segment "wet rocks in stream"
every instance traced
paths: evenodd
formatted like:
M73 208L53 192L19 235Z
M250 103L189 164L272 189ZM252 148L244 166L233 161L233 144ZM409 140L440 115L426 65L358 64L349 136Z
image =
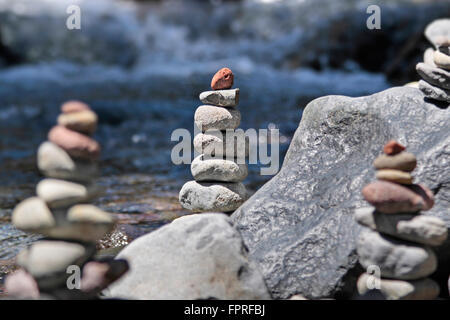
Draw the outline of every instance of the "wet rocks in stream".
M113 229L114 221L110 214L87 203L97 195L98 188L95 187L94 180L98 174L97 159L100 153L100 145L91 137L97 126L97 116L88 106L80 102L73 101L62 105L62 113L58 118L58 125L51 130L48 136L49 140L40 145L37 155L38 168L47 177L36 185L36 195L19 203L13 211L12 218L13 225L22 231L41 234L46 237L32 244L17 255L17 263L21 268L15 273L8 276L5 285L5 290L11 297L22 298L90 299L97 298L99 293L128 270L127 261L95 261L96 242ZM75 272L79 272L80 281L68 278ZM76 286L74 291L69 285Z

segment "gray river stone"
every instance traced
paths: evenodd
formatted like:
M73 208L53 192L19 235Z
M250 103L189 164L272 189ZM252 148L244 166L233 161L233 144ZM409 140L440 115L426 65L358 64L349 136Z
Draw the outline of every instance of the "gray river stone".
M202 103L217 106L230 107L234 107L238 105L239 101L239 88L235 88L237 89L221 90L207 91L203 92L199 95L199 99L200 99Z
M435 254L429 247L418 245L408 242L400 241L369 229L365 229L360 233L357 244L357 250L360 264L365 268L375 265L380 268L382 278L383 277L405 280L413 280L427 277L435 271L437 267L437 259Z
M261 274L248 258L248 254L241 237L232 225L229 217L224 214L214 213L206 213L182 217L175 220L170 224L135 240L120 252L116 259L126 259L130 266L130 271L123 277L109 287L104 293L109 297L120 297L138 299L247 299L271 299Z
M241 115L239 110L232 108L219 107L215 106L207 105L203 105L198 107L194 115L195 125L203 132L210 130L220 130L235 129L239 126L241 119Z
M441 219L435 217L423 215L405 214L384 214L376 211L375 208L367 207L355 210L355 218L360 224L382 233L401 239L408 240L413 242L435 246L441 245L446 240L448 231L445 222Z
M246 164L239 164L233 161L224 159L207 158L206 159L204 155L200 155L193 160L191 164L191 172L193 176L196 181L211 181L234 182L241 182L247 177L248 173L248 168Z
M450 72L444 70L440 68L430 66L424 63L420 63L416 65L416 69L420 76L427 82L444 89L450 89Z
M432 85L426 82L427 81L420 80L419 83L419 89L429 98L434 99L439 101L450 102L450 90L442 89Z
M61 179L84 182L89 182L96 178L99 174L98 165L94 162L75 160L63 149L56 145L48 141L46 141L40 145L37 154L37 162L39 170L46 176L52 178Z
M427 214L441 218L449 228L450 186L448 180L450 168L445 160L450 152L450 108L426 100L419 89L404 87L397 87L369 96L354 98L339 96L326 96L313 101L305 108L301 122L293 138L280 172L260 189L233 214L232 218L242 235L251 255L259 264L272 295L278 298L287 298L295 294L302 294L308 298L349 297L355 295L356 281L361 271L357 261L355 241L362 228L354 219L354 210L367 205L361 194L362 188L374 179L373 162L386 142L394 138L408 147L408 151L416 155L419 163L414 173L416 179L434 191L435 205ZM450 248L448 239L438 249L440 261L437 275L446 283L450 266L448 252Z
M247 192L245 186L239 182L235 183L229 182L202 182L190 181L185 183L179 193L179 200L183 208L196 212L231 212L236 210L247 198Z
M230 158L238 158L240 163L244 163L246 158L249 154L249 148L250 146L249 139L245 134L243 130L228 130L224 132L215 130L210 130L204 133L200 133L195 136L193 142L194 149L199 153L203 154L206 156L224 156Z
M443 37L450 38L450 19L445 18L447 19L439 19L435 20L426 27L425 31L425 35L428 40L436 46L438 45L439 39Z
M434 50L433 48L429 48L425 50L423 58L424 63L432 67L436 67L433 56L434 56Z

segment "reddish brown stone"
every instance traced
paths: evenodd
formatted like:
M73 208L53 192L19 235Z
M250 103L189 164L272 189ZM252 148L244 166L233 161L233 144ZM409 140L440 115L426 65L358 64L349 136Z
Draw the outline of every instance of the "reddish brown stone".
M378 211L389 214L398 213L411 213L423 210L427 210L432 206L433 200L426 188L418 185L407 186L385 181L378 181L371 183L363 188L362 193L366 201L373 205Z
M61 107L61 112L65 114L70 113L83 111L90 110L92 109L86 104L80 101L67 101L69 102L65 102Z
M37 284L33 277L23 269L19 269L19 270L12 274L7 277L5 281L5 290L8 295L16 298L25 299L38 299L40 295L39 289Z
M100 154L100 145L96 141L89 137L80 133L68 129L59 125L52 128L48 135L48 139L52 142L65 150L70 155L76 158L78 158L90 160L94 160L98 158Z
M213 90L217 90L230 89L233 85L234 80L234 76L232 72L229 68L221 68L213 77L211 83L211 87Z
M385 145L383 149L384 153L388 155L395 155L405 150L407 148L405 147L396 141L394 140L392 140L385 144Z

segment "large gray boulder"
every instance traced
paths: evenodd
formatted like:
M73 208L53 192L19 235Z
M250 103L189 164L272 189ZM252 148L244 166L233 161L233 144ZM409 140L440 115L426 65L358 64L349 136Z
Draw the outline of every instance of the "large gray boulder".
M219 213L205 213L178 218L170 224L137 239L130 244L118 255L117 259L126 259L130 266L130 270L125 276L115 283L105 292L107 296L140 299L247 299L271 299L261 274L247 258L247 251L239 234L232 225L230 219L227 215Z
M383 146L389 139L395 139L407 146L409 151L418 157L418 166L413 173L417 181L429 187L435 194L436 205L427 214L439 217L450 227L450 168L448 160L450 152L450 110L447 105L436 105L424 100L424 95L416 88L400 87L387 90L367 97L353 98L338 96L327 96L312 101L304 111L302 119L289 148L280 172L260 189L231 216L250 251L250 256L258 262L267 284L274 298L286 298L294 294L301 294L309 298L336 297L349 297L355 293L357 276L362 270L358 264L355 249L355 241L361 229L354 219L354 210L367 205L361 197L361 188L374 179L373 161L381 152ZM444 271L448 266L448 241L439 248L440 268ZM448 278L448 269L443 273Z

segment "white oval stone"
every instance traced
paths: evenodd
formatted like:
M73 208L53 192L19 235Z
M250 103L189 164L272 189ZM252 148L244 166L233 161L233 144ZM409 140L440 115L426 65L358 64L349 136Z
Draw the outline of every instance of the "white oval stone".
M15 208L12 214L12 222L16 228L20 229L24 231L29 231L33 232L35 230L54 227L55 223L55 220L51 212L44 201L37 197L33 197L25 200L18 204Z
M224 90L206 91L201 93L199 97L202 103L208 104L210 105L228 107L232 107L236 106L239 102L239 88L234 89Z
M193 144L196 151L209 157L214 156L225 156L231 158L238 158L244 160L249 154L249 139L242 130L237 130L232 133L228 129L225 133L220 131L212 130L207 132L198 134L194 137Z
M241 183L211 182L204 182L188 181L182 188L179 195L179 200L183 208L196 212L231 212L235 210L247 200L247 192L245 186Z
M38 183L36 188L36 192L39 197L45 201L50 208L59 208L69 206L81 202L85 202L94 196L97 192L95 187L57 179L45 179Z
M203 132L213 129L214 130L220 130L235 129L240 125L241 115L239 110L233 108L229 108L206 105L201 105L203 106L198 107L195 113L194 118L196 126Z
M98 176L98 167L96 163L84 161L74 160L65 150L54 144L48 141L46 141L40 145L37 155L37 162L39 170L46 176L52 178L63 179L84 182L88 182L94 179Z
M248 173L248 168L246 164L239 164L233 161L223 159L207 158L203 155L199 155L201 156L196 157L191 164L191 172L193 176L196 181L213 181L234 182L238 182L243 181L247 177Z
M434 57L434 62L438 68L439 67L448 70L450 70L450 56L439 51L435 51L434 54L433 59Z

